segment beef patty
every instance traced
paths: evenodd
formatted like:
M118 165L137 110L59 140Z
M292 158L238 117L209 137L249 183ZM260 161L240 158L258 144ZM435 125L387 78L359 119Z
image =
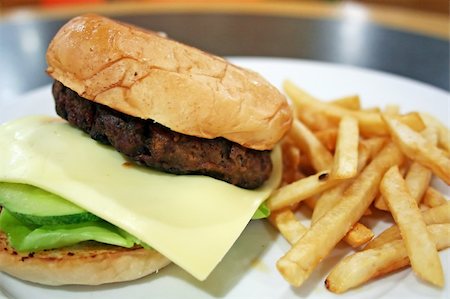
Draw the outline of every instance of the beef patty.
M55 81L52 90L58 115L65 119L71 124L79 128L101 143L111 145L118 151L140 164L163 171L176 174L195 174L206 175L248 189L253 189L262 185L269 178L272 168L270 151L260 151L247 148L223 138L207 139L177 133L151 120L145 120L127 115L100 104L88 100L81 97L74 91L66 87L62 83Z

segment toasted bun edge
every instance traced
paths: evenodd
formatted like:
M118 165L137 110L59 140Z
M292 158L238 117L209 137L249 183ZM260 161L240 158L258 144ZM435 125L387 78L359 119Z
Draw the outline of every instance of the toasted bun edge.
M9 246L5 233L0 232L0 271L23 280L41 284L54 286L63 285L96 285L134 280L156 272L170 263L168 259L153 249L136 248L130 249L96 243L96 244L87 243L64 248L25 254L17 252Z

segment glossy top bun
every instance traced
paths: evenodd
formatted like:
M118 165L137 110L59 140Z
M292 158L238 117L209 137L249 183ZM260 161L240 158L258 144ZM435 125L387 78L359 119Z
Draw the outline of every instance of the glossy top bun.
M140 118L153 120L179 133L210 139L218 137L223 137L249 148L260 150L272 149L291 126L292 114L285 97L274 87L256 73L236 66L221 58L169 39L156 33L120 23L97 15L85 15L74 18L62 27L50 44L47 52L48 74L85 98L108 106L118 111Z

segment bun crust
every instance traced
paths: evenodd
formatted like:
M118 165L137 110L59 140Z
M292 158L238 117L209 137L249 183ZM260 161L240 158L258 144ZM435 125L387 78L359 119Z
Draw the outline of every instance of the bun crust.
M169 264L169 260L156 251L140 248L134 248L130 249L96 243L87 243L80 245L58 249L38 252L33 254L21 254L14 251L9 245L5 234L0 232L0 271L24 280L47 285L65 285L69 284L88 285L96 285L115 282L127 281L137 279L152 273Z
M145 119L151 119L179 133L210 139L218 137L223 137L249 148L260 150L272 149L291 127L292 113L285 97L257 73L238 67L221 58L163 37L154 32L119 23L97 15L83 15L73 19L61 28L50 44L47 52L48 74L85 98L108 106L123 113Z

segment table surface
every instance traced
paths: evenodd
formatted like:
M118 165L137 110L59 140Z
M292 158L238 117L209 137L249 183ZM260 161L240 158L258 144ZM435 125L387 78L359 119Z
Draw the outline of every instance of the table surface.
M427 83L445 90L449 90L449 36L448 17L443 15L371 6L347 5L328 3L281 3L237 4L181 4L165 3L141 5L121 4L103 6L86 6L68 7L51 10L33 10L4 13L0 18L0 101L6 100L51 82L45 73L45 53L49 42L60 26L73 16L87 12L94 12L107 15L119 20L158 31L164 31L172 38L221 56L260 56L297 58L337 63L362 67L393 73Z

